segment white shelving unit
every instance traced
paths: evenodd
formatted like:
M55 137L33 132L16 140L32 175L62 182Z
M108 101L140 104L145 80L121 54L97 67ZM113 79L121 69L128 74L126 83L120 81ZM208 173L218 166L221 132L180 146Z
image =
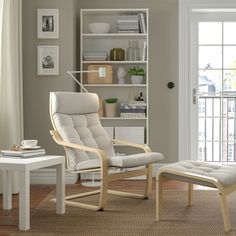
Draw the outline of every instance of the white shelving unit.
M104 99L110 97L117 97L119 102L127 102L134 99L134 97L141 92L147 105L146 116L145 118L127 118L119 117L119 112L117 113L117 117L101 117L102 126L109 127L144 127L144 142L148 145L148 122L149 118L148 83L149 68L148 67L148 42L149 38L148 23L148 9L81 9L80 34L80 69L87 70L88 65L111 65L113 72L113 80L112 84L90 84L86 83L86 78L87 74L81 75L81 83L86 87L89 92L97 93L100 99ZM129 44L129 40L137 40L140 51L140 57L142 53L144 42L147 42L146 56L146 60L130 61L126 60L120 61L112 61L109 57L111 48L120 48L124 49L126 54ZM146 33L117 33L117 21L121 15L134 15L140 13L145 17ZM127 83L123 84L118 84L117 79L117 71L118 67L124 67L128 72L128 68L132 67L136 65L145 70L144 84L132 84L128 74L125 78ZM103 22L111 24L111 29L109 33L95 34L89 32L89 24L95 22ZM86 61L83 56L85 51L106 51L108 55L107 60L100 61L96 60L90 61ZM121 145L117 145L118 148Z

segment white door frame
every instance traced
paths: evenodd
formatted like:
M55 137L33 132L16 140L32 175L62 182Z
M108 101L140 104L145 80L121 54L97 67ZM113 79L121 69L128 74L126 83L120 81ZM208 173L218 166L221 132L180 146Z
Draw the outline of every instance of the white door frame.
M179 0L179 86L178 95L179 93L178 102L178 159L181 160L191 159L192 142L191 137L191 104L192 100L191 81L191 36L191 29L192 11L228 11L231 9L236 9L236 4L235 0Z

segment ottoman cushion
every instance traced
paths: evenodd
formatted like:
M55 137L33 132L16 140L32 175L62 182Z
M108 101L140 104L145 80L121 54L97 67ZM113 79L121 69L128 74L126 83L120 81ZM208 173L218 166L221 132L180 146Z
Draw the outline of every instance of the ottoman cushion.
M168 170L172 170L179 171L180 175L175 175L174 179L178 179L187 182L189 182L185 180L190 179L186 177L181 177L181 173L182 172L187 172L188 174L196 174L199 175L213 178L217 180L225 187L229 186L233 184L236 184L236 166L230 166L213 164L205 162L200 161L196 161L186 160L187 161L182 161L171 164L168 164L160 168L159 171L164 172L165 172L166 169L167 177L171 177L171 174L168 175ZM204 183L199 183L203 181L194 180L194 175L193 175L192 180L194 181L191 181L190 182L204 185ZM205 185L209 185L210 184L205 184Z

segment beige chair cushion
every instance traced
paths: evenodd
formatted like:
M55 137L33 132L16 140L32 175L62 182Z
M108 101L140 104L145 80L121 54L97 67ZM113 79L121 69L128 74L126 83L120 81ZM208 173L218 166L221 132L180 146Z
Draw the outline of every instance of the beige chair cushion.
M153 152L149 152L151 153L141 153L132 155L124 156L113 156L109 158L108 166L111 167L129 168L136 167L148 164L157 162L163 159L163 155L159 153ZM98 160L88 160L90 161L85 161L81 162L76 165L76 170L79 170L91 168L97 168L101 166L100 161Z
M73 143L100 149L104 150L108 156L115 156L112 142L108 135L104 129L101 124L97 113L99 106L99 102L98 98L96 94L88 93L62 92L51 92L50 95L50 104L51 116L53 121L54 127L59 133L63 140L70 143ZM72 148L66 148L67 155L69 160L69 165L70 169L76 169L76 167L79 163L84 162L89 163L88 160L97 160L98 158L96 154L89 152L80 151L80 150Z
M195 180L193 175L191 178L183 177L181 177L181 172L186 172L191 175L191 174L195 174L208 177L211 177L219 181L224 187L229 186L233 184L236 184L236 166L231 166L219 165L200 161L196 161L186 160L187 161L182 161L171 164L166 165L160 168L159 171L165 172L165 169L167 174L166 176L171 178L171 176L172 175L168 175L168 170L175 170L180 172L180 175L173 175L172 177L175 179L181 180L185 182L189 182L188 179L192 179L194 181L189 181L196 184L207 185L209 184L205 184L201 181Z

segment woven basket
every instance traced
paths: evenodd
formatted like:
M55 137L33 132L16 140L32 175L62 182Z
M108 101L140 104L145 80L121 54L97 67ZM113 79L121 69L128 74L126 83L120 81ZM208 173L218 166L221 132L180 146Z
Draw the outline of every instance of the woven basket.
M106 76L100 78L98 73L88 73L87 76L87 83L90 84L112 84L112 78L113 74L112 67L111 65L88 65L87 70L97 70L101 67L104 67L106 70Z

